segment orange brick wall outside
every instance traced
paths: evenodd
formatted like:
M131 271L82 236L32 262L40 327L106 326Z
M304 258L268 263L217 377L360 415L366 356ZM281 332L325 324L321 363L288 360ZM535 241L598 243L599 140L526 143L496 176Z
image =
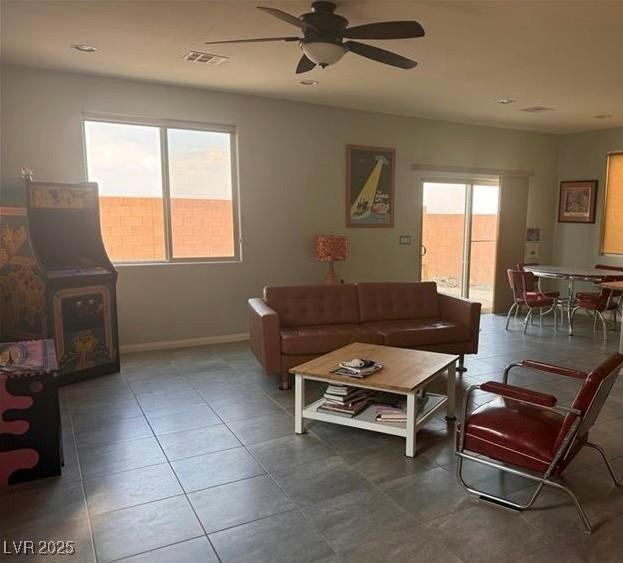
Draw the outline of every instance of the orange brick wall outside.
M100 201L100 217L103 240L109 256L114 262L164 260L164 222L161 198L137 197L117 197L101 196ZM206 257L226 257L234 255L232 201L226 200L172 198L171 203L171 215L173 238L173 256L179 258Z
M173 243L173 256L178 257L226 257L234 256L232 200L217 200L173 198L171 204Z
M423 279L450 279L461 280L462 246L464 223L464 216L457 214L429 214L425 213L423 223L423 240L428 252L423 259ZM486 286L492 286L494 278L497 216L493 215L474 215L472 226L472 241L470 279L471 283ZM475 242L485 240L491 242Z

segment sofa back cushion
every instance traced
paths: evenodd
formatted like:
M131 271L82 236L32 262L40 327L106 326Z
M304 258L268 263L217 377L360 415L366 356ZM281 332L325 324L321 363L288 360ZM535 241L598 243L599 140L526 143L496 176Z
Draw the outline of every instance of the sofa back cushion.
M359 323L358 299L356 286L352 284L338 284L334 285L292 286L278 287L265 287L264 292L264 298L268 305L279 314L280 326L305 326L329 324L352 323Z
M411 283L361 283L357 285L361 321L398 320L424 318L439 318L439 307L437 297L437 291L435 282L413 282Z

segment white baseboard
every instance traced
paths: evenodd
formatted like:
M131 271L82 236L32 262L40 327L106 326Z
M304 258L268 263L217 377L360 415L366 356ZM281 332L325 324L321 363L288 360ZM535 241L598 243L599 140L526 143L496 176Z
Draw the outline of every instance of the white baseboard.
M120 345L120 353L133 353L158 350L175 349L207 345L236 342L249 340L249 333L239 333L233 334L193 338L189 339L177 340L158 341L135 344Z

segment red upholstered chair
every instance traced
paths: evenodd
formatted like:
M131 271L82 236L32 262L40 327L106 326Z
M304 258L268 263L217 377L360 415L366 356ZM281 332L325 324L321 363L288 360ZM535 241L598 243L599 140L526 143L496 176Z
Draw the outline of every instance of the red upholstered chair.
M593 330L595 330L598 317L601 322L603 333L603 341L607 340L607 325L603 313L608 311L612 311L614 318L615 328L617 320L617 313L619 309L623 292L606 288L602 288L598 293L589 293L579 292L576 294L577 304L571 312L570 318L572 323L571 330L572 333L574 316L577 311L582 310L588 311L594 318ZM621 276L606 276L601 280L605 282L619 281L623 281L623 275Z
M612 266L601 264L597 264L593 267L596 269L619 271L623 272L623 267L617 266ZM598 290L593 292L577 292L576 297L579 299L587 297L590 298L592 297L597 298L600 292Z
M541 291L538 285L538 281L535 275L524 268L527 266L535 266L539 263L518 263L515 269L530 274L526 279L527 289L528 291L535 292L540 291L544 295L555 298L559 298L559 291Z
M588 373L530 360L512 364L505 369L503 382L492 381L468 387L463 417L457 428L457 478L462 486L482 499L516 510L529 509L545 485L565 492L573 501L587 532L591 533L591 525L578 499L572 491L558 479L583 446L591 447L600 453L616 486L621 486L603 449L589 441L589 432L606 400L623 364L623 355L616 353ZM465 482L461 471L464 459L535 481L537 486L527 503L522 504L479 490ZM558 405L556 396L507 384L509 371L515 366L584 380L570 407ZM469 412L469 395L477 389L496 395L495 399Z
M534 310L538 308L541 325L543 315L553 311L554 318L554 328L557 329L557 322L555 302L555 298L544 294L535 288L534 277L532 273L525 271L508 269L507 272L510 287L513 294L513 303L507 314L506 327L507 331L512 313L516 316L521 306L527 306L529 310L524 320L524 324L523 333L526 334L528 323L532 319Z
M611 266L603 264L594 264L594 269L621 271L623 272L623 267L615 266ZM577 298L580 298L580 296L597 297L600 291L594 291L592 292L577 292L576 295Z

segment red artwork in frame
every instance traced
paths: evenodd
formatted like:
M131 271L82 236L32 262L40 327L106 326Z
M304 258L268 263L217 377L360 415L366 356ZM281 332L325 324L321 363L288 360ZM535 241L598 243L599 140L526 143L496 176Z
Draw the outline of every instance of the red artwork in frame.
M582 223L589 224L595 222L595 214L598 180L585 180L583 181L564 181L560 183L560 192L558 222L565 223Z

